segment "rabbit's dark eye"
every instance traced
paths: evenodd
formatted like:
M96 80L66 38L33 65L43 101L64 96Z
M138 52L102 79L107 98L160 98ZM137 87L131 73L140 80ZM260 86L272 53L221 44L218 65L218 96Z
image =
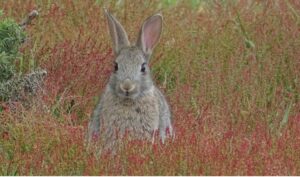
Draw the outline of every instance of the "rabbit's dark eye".
M146 69L145 65L146 67L146 63L143 63L141 67L141 72L145 73Z
M114 69L115 72L118 71L118 63L115 62Z

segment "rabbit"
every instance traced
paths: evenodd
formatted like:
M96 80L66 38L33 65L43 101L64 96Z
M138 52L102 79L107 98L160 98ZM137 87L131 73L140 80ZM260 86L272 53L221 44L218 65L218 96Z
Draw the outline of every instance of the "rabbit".
M114 70L103 93L92 114L88 126L87 141L97 140L101 137L106 145L112 147L116 140L129 132L130 137L137 139L148 140L153 143L156 132L159 131L159 136L163 144L167 137L174 137L175 134L172 125L170 108L163 94L154 84L152 80L149 65L150 58L153 50L159 40L162 29L162 14L156 14L146 19L141 27L136 45L131 45L128 40L127 33L117 19L106 10L104 10L107 18L108 24L113 46L113 52L115 57Z

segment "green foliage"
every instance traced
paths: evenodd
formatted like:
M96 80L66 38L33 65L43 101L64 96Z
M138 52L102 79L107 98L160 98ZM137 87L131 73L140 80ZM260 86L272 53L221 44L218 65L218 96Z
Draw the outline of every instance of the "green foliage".
M14 58L12 56L8 55L4 52L2 53L0 53L0 81L1 83L6 81L12 77L15 71L14 65L12 64L12 60L14 60Z
M25 38L25 34L19 25L13 20L9 19L6 19L0 22L0 82L4 82L11 78L14 75L15 71L15 65L14 61L19 58L19 50L20 46L24 40Z
M25 36L25 34L19 25L13 20L9 19L6 19L0 23L0 51L1 53L4 52L8 54L9 55L14 55L18 54L18 51L21 44L24 40Z

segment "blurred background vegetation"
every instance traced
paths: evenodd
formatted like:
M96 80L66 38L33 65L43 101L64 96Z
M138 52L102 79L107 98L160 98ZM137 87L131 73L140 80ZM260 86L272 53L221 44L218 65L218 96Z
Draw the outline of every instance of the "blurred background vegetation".
M28 110L21 106L14 111L4 108L0 115L0 174L9 175L86 175L247 175L300 175L300 162L300 105L299 101L300 79L300 47L300 5L298 0L192 0L134 1L124 0L114 1L98 0L94 1L52 0L0 1L1 15L0 20L10 18L19 21L33 9L38 10L40 15L26 30L27 40L19 51L22 55L22 59L15 62L16 70L26 73L32 68L39 66L46 69L48 73L45 83L45 91L40 102ZM142 142L127 142L119 154L113 157L105 155L98 156L85 150L83 140L89 116L106 84L113 67L113 57L106 19L103 14L104 6L117 17L128 33L130 39L134 42L143 20L154 13L161 12L164 18L162 37L151 59L152 74L156 83L164 92L171 105L177 138L174 142L168 142L163 146L159 143L152 145ZM46 109L39 109L42 104Z

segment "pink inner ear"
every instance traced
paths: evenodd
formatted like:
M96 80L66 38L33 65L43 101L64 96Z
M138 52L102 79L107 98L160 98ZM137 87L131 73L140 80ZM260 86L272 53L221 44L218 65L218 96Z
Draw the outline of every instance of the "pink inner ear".
M153 19L153 20L146 23L144 27L144 42L146 50L152 50L155 45L158 41L160 35L161 27L161 23L160 19Z

